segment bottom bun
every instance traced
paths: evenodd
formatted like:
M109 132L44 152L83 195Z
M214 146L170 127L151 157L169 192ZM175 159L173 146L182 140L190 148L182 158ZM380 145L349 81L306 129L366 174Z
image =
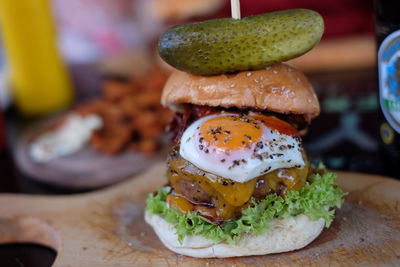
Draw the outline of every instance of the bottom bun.
M160 216L151 214L146 211L145 216L146 222L151 225L161 241L166 247L175 252L184 255L201 258L211 258L215 257L219 258L269 254L290 251L303 248L315 239L322 231L325 222L322 218L316 221L312 221L306 215L301 215L288 219L275 219L270 222L270 226L268 230L261 234L256 236L248 234L244 235L236 244L221 243L215 244L210 240L201 236L185 236L181 244L179 241L174 226L166 221Z

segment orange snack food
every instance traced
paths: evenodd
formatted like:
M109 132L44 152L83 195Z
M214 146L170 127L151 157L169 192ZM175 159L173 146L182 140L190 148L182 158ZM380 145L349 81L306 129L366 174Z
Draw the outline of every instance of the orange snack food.
M110 80L106 80L104 84L102 97L81 105L74 110L82 116L93 114L100 116L103 121L103 127L93 133L89 144L95 149L100 152L111 155L115 155L128 149L140 152L148 155L156 152L161 147L161 142L160 137L171 118L171 112L160 105L161 92L168 75L162 70L158 68L154 68L148 74L130 81Z

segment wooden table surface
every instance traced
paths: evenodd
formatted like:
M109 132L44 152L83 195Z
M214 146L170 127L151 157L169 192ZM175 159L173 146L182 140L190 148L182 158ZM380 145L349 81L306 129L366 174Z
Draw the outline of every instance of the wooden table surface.
M58 253L54 266L221 266L322 266L330 264L334 266L400 266L400 182L392 179L376 176L351 173L339 173L338 183L343 190L350 192L343 207L337 212L337 216L331 228L325 230L313 243L299 251L264 256L221 259L198 259L177 255L164 248L148 225L144 223L143 217L144 201L148 193L165 183L164 172L166 167L162 164L158 164L143 174L113 187L98 192L69 196L35 196L12 194L0 194L0 243L23 242L32 242L46 245L55 249Z

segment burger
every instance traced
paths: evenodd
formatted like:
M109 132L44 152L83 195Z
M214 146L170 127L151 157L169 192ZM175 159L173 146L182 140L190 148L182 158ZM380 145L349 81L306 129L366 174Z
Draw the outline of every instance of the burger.
M165 85L162 96L162 104L175 111L175 116L170 126L175 141L167 159L167 184L148 197L145 214L145 219L166 247L177 253L194 257L228 257L269 254L299 249L309 244L320 234L324 227L329 227L334 217L335 209L341 205L345 194L335 184L336 173L326 171L321 165L316 167L310 163L303 145L301 136L306 132L311 121L320 111L318 100L309 81L302 72L282 63L278 63L262 69L210 76L199 76L175 70Z

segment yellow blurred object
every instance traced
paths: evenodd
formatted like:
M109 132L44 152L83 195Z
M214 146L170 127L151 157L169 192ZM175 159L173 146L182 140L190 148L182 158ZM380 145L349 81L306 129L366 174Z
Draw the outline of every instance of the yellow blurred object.
M24 115L39 115L49 113L66 107L70 104L73 94L68 72L62 61L57 47L55 27L49 0L0 0L0 24L7 57L9 61L11 69L11 80L17 107Z

